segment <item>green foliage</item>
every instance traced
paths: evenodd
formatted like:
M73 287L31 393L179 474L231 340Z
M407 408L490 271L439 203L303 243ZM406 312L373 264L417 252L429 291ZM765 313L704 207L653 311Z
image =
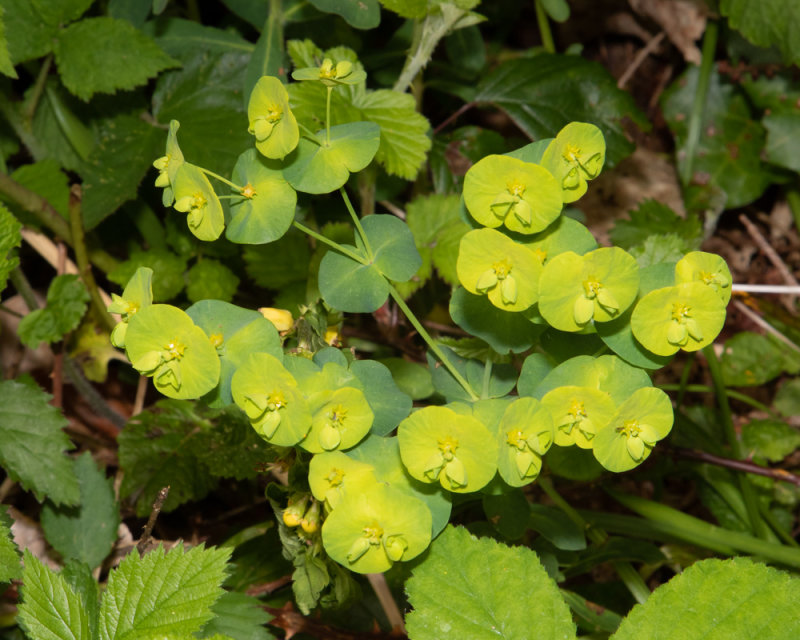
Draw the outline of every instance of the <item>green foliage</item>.
M272 617L262 609L260 602L256 598L242 593L232 592L224 592L211 608L214 618L203 627L195 636L199 638L213 638L216 633L234 640L269 640L275 637L263 627Z
M0 584L8 582L21 577L22 569L20 562L19 550L12 537L11 528L12 523L7 511L7 507L3 506L0 509Z
M19 247L21 243L21 234L20 236L21 225L14 216L10 213L6 207L0 205L0 294L5 289L8 276L11 271L18 265L19 261L13 250Z
M784 343L774 337L750 332L740 332L727 341L721 359L723 378L728 386L753 386L762 385L786 371L793 373L800 371L800 359L796 353L786 349Z
M187 265L187 260L165 249L152 249L148 251L135 250L130 253L129 259L119 264L108 276L111 281L121 286L126 285L131 279L139 268L146 267L159 275L153 282L153 296L155 300L162 301L170 300L179 294L185 286L184 275Z
M222 263L212 259L205 259L198 262L190 268L186 275L187 281L186 294L190 301L195 302L207 299L214 299L226 302L230 302L237 290L240 280L233 271Z
M59 214L66 218L68 217L68 209L69 189L66 175L60 169L58 162L51 158L20 167L11 174L12 178L17 182L31 190L43 196ZM22 210L17 213L21 217L26 215Z
M410 638L417 640L453 635L472 638L527 638L534 627L538 638L558 638L566 640L575 637L575 628L568 608L558 595L558 590L533 552L522 547L510 548L490 540L474 538L465 529L450 527L433 543L424 563L415 569L406 587L413 611L407 615L406 623Z
M796 39L797 30L800 26L800 9L793 5L786 5L777 0L767 0L756 9L745 0L721 0L720 9L723 16L727 17L731 26L739 31L753 43L762 47L777 46L787 63L800 63L800 51Z
M18 481L24 489L32 491L40 502L46 496L55 505L77 505L80 501L79 484L71 461L64 452L73 447L62 429L67 423L59 411L49 404L49 396L36 387L11 380L0 382L0 463L12 479Z
M693 216L681 218L665 204L652 200L646 200L640 204L638 208L629 212L629 220L624 219L617 221L610 234L611 238L615 244L626 250L643 245L651 238L655 238L655 242L662 241L671 234L677 234L680 240L681 254L691 250L697 250L702 237L702 230L700 220Z
M750 455L765 458L772 462L779 462L796 450L800 445L800 433L784 422L768 419L766 420L754 420L743 426L742 431L742 443Z
M34 349L38 347L41 342L53 343L63 339L65 335L77 327L86 310L89 299L89 294L77 275L68 274L55 277L51 283L47 293L47 302L45 308L32 311L21 320L18 330L19 339L30 348Z

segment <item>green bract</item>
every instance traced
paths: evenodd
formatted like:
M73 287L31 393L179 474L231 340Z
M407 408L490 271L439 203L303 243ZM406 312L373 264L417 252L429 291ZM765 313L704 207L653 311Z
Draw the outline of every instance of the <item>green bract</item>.
M284 86L278 78L264 75L256 84L251 94L248 106L249 132L255 136L257 150L269 159L281 159L296 148L299 140L299 130L297 122L289 106L289 96Z
M732 277L727 264L723 258L718 255L699 251L687 253L675 266L675 284L680 284L698 281L712 288L719 296L725 305L730 301L732 287Z
M635 299L638 291L639 275L637 263L632 256L619 247L597 249L582 256L570 251L557 255L546 263L539 282L539 311L548 323L559 330L572 332L579 331L592 322L606 322L612 320L627 309Z
M231 390L234 402L246 413L253 427L259 435L270 443L281 446L290 446L296 444L305 437L311 427L311 414L294 378L274 356L264 353L252 354L236 371L231 382Z
M268 160L261 156L252 148L240 155L233 170L232 181L244 187L233 192L242 198L232 198L230 208L231 218L226 230L226 238L233 242L248 244L263 244L277 240L287 232L294 219L297 195L293 188L287 183L277 162Z
M199 168L188 163L183 163L177 171L173 185L175 197L174 209L187 214L187 223L190 231L200 240L211 241L216 240L221 234L224 228L224 216L221 204L208 179Z
M112 294L112 303L107 308L108 312L121 315L121 321L116 325L111 334L110 339L113 345L119 348L125 348L125 337L130 318L141 309L151 305L153 300L152 291L152 269L145 267L139 267L126 285L122 295Z
M322 529L323 543L328 554L336 561L351 570L360 573L378 573L388 570L394 562L411 560L425 550L431 540L431 514L423 502L391 487L382 485L375 485L367 490L346 494L324 522Z
M419 410L401 422L398 428L398 436L402 460L411 475L418 480L430 483L438 481L442 487L450 491L461 493L477 491L488 483L496 473L497 445L495 439L486 427L474 417L459 414L447 407L430 406Z
M466 206L472 216L482 225L492 228L504 225L510 230L526 234L535 233L542 230L557 218L562 208L562 200L559 185L551 173L541 166L506 156L490 155L479 161L470 168L465 177L463 194Z
M687 351L696 351L711 343L719 333L725 321L725 305L713 288L699 281L657 289L644 296L637 304L631 317L631 328L636 339L647 349L658 355L666 356L674 354L680 349Z
M330 391L323 391L315 394L308 399L313 413L311 430L299 446L313 453L347 449L353 447L368 433L374 419L374 415L362 391L353 387L343 387Z
M184 311L168 305L156 304L142 309L130 318L125 338L127 354L133 366L141 373L152 377L156 388L166 396L179 399L190 399L202 397L217 385L220 373L220 363L214 346L206 335Z
M542 457L549 449L554 439L554 428L552 414L535 398L518 398L507 407L498 428L497 437L499 451L498 462L498 471L507 484L517 487L530 483L537 477L541 469Z
M153 166L160 171L155 183L155 187L162 187L164 190L162 194L162 202L164 206L171 206L174 200L174 194L173 190L175 177L177 171L184 162L184 157L178 144L177 139L177 131L181 124L176 120L170 120L169 131L166 146L165 155L157 159L153 162Z
M352 62L344 60L335 63L329 58L325 58L319 67L308 67L297 69L292 72L292 78L299 81L321 81L325 86L331 87L342 84L354 85L363 82L366 78L366 74L363 69L354 66Z
M608 423L614 414L616 407L608 394L596 388L569 385L556 388L546 394L542 399L542 403L552 414L555 427L555 445L568 446L575 444L584 449L593 448L596 436Z
M633 468L646 459L656 442L664 438L670 431L673 421L672 405L667 395L659 389L648 387L636 391L629 399L622 403L606 427L597 434L594 443L593 452L597 460L608 470L614 472L622 472Z
M596 178L601 171L604 163L606 147L603 135L599 128L589 123L573 122L564 127L546 149L540 163L555 176L563 190L562 197L565 203L573 202L585 194L587 187L587 181Z
M467 291L474 294L487 294L493 305L507 311L523 311L536 302L538 295L537 286L542 268L540 263L532 252L500 232L490 229L477 229L467 233L461 240L457 263L457 272L460 281Z
M321 502L325 502L328 508L334 510L346 492L358 493L378 483L372 465L355 460L340 451L334 451L317 454L311 459L308 478L309 485L314 497Z
M582 255L597 248L597 243L593 235L584 225L573 219L565 216L560 216L557 221L541 232L521 240L522 244L533 251L540 263L544 264L557 255L569 251Z

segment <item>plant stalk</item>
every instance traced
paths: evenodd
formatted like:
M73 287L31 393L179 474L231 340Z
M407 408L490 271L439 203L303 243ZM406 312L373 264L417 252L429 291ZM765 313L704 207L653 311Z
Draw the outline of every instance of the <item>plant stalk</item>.
M317 240L329 246L333 249L361 264L368 265L368 261L362 256L360 256L343 246L308 227L294 220L293 224L296 228Z
M353 206L348 196L344 187L340 187L340 192L364 246L368 257L370 261L374 261L374 255L368 238L363 228L359 217L355 211Z
M535 0L535 9L539 31L543 47L548 53L553 54L556 52L548 17L540 0Z

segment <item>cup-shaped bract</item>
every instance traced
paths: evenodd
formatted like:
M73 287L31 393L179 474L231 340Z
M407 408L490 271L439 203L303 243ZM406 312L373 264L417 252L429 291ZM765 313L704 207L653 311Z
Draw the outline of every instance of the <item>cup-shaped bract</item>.
M635 259L623 249L612 247L593 250L582 256L570 251L557 255L545 265L539 281L539 311L546 321L557 329L569 332L580 331L592 322L607 322L619 316L631 305L637 296L639 284L639 270Z
M554 442L554 427L552 415L537 399L525 397L514 401L507 407L499 424L497 433L499 453L498 458L498 471L503 480L511 486L519 487L534 481L541 471L542 457Z
M309 467L308 481L313 496L318 500L325 503L329 510L335 509L346 492L361 492L378 483L372 465L351 458L339 450L313 455Z
M288 93L282 82L278 78L271 76L263 76L258 81L252 91L248 104L249 133L255 136L257 150L269 159L282 159L296 147L299 141L299 128L295 117L290 108Z
M724 324L726 313L725 304L713 288L699 281L694 281L674 286L657 289L645 295L637 304L631 316L631 328L635 338L648 350L658 355L667 356L674 354L680 349L687 351L696 351L710 344L720 332Z
M479 490L490 481L496 472L497 446L495 438L481 422L472 416L459 414L447 407L429 406L417 411L400 423L397 434L403 463L412 477L427 483L439 482L443 488L452 492L465 493Z
M267 441L277 446L292 446L306 437L311 425L311 414L305 399L297 388L297 382L276 357L265 353L256 353L249 356L245 363L236 370L231 381L231 391L233 399L237 406L245 412L256 432Z
M308 398L313 412L311 429L306 437L299 445L312 453L320 453L325 451L344 450L354 446L368 434L374 419L374 414L363 392L359 389L352 387L344 387L329 391L321 391Z
M475 229L462 236L457 262L457 272L459 279L466 290L477 295L486 294L494 306L506 311L523 311L535 303L538 297L538 282L542 267L534 254L502 233L491 229Z
M292 79L300 81L319 81L328 87L332 87L343 84L353 85L363 82L366 78L366 74L362 67L348 60L342 60L335 62L329 58L325 58L319 67L306 67L298 69L292 72Z
M583 449L593 449L595 438L609 422L613 416L617 407L611 399L608 393L595 388L568 385L551 390L542 399L543 406L549 410L553 418L555 429L555 444L561 446L570 446L574 444Z
M163 188L162 199L162 204L166 207L172 206L174 200L174 193L173 188L176 172L184 162L184 157L177 141L177 134L180 124L177 120L171 120L166 144L165 155L155 160L153 165L159 172L155 182L155 186Z
M121 315L121 320L112 331L110 338L113 345L119 348L125 348L125 337L129 321L138 311L151 305L153 300L152 289L152 280L153 270L147 267L139 267L124 288L122 295L112 294L112 302L107 308L109 313Z
M473 218L486 227L495 228L504 224L509 230L525 234L531 234L543 230L558 217L563 206L559 184L550 172L542 166L503 155L489 155L474 164L465 174L463 194L466 206Z
M130 318L125 338L126 352L134 368L143 374L152 377L157 390L169 397L179 399L194 399L205 395L217 385L220 373L220 362L215 347L207 336L184 311L169 305L157 304L145 307Z
M217 195L208 179L198 167L184 162L177 171L173 185L175 198L174 209L187 214L187 222L189 230L200 240L209 241L216 240L221 234L224 229L225 222L222 207Z
M568 250L581 255L597 248L597 242L587 227L576 220L562 215L557 221L541 232L520 240L523 245L534 253L540 263L545 264L548 260Z
M431 541L432 514L421 500L386 485L377 484L363 491L348 492L326 519L322 528L322 541L329 556L343 566L358 573L379 573L388 570L395 562L411 560L425 550Z
M636 390L618 409L607 426L598 433L594 443L593 454L603 467L613 472L623 472L635 467L646 459L657 442L665 437L671 429L674 419L672 405L668 396L662 390L652 387Z
M593 124L578 122L572 122L565 126L548 146L542 157L541 164L553 174L561 187L563 202L567 203L574 202L585 194L588 187L587 181L596 178L602 170L605 158L606 148L605 141L601 130Z
M675 266L675 285L698 281L708 286L715 291L726 306L729 302L732 290L732 277L728 265L721 256L707 252L695 251L686 254Z

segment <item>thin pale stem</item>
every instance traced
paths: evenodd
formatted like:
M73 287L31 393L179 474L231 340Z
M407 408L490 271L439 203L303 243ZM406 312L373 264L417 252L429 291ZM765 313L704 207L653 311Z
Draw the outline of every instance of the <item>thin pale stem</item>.
M364 246L368 257L370 261L374 260L374 255L368 238L361 224L360 219L355 210L343 186L340 190L341 194Z
M44 90L46 81L52 64L53 57L51 53L44 59L31 92L25 102L22 115L24 124L30 131L34 116Z
M488 399L489 397L490 384L493 365L491 359L487 359L485 363L484 372L482 383L481 399Z
M555 53L555 46L547 15L542 4L541 0L535 0L535 7L539 31L543 46L547 52L552 54Z
M326 145L329 146L330 144L330 134L331 112L331 98L333 87L327 87L326 104Z
M243 187L238 185L223 177L213 172L202 167L198 167L202 172L220 181L234 189L240 192L243 190Z
M301 231L336 250L346 256L361 264L368 264L364 257L359 255L327 237L296 221L292 223L297 229Z

